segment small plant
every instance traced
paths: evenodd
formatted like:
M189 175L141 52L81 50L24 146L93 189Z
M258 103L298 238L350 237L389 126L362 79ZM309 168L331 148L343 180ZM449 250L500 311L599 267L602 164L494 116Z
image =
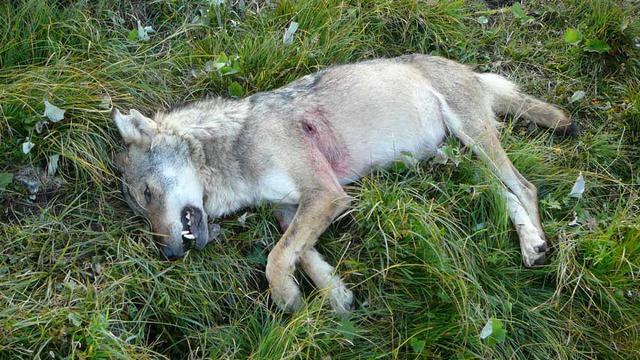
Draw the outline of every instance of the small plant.
M497 344L505 341L506 337L506 331L501 320L493 318L490 318L487 322L483 328L480 333L480 339L485 341L489 346L493 346Z
M515 18L519 20L521 24L525 24L530 23L534 21L533 17L526 14L523 9L521 3L514 3L512 6L512 12L515 17Z
M580 46L584 51L602 54L610 52L610 47L606 41L598 39L586 39L583 43L583 36L581 32L577 29L573 28L568 28L564 34L564 40L567 44L576 46Z

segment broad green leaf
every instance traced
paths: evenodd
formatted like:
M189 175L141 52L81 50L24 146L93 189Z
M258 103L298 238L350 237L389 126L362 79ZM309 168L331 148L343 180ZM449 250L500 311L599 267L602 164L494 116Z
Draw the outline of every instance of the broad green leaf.
M222 53L217 56L212 65L215 70L220 70L224 67L228 65L228 58L226 54L224 53Z
M426 344L426 340L420 340L416 337L414 335L409 341L409 343L414 353L422 353Z
M0 190L4 190L13 180L13 174L8 172L0 172Z
M512 11L515 17L515 18L519 19L522 23L528 22L533 20L533 17L526 15L520 3L514 3L512 6Z
M501 320L493 318L490 318L485 325L481 331L480 335L480 339L486 341L488 345L492 346L498 343L503 342L506 338L506 331L504 328Z
M242 97L244 94L244 90L242 86L237 82L233 81L228 87L228 90L229 96L234 97Z
M137 31L136 29L132 29L128 34L127 36L128 40L133 41L135 41L137 38Z
M221 76L222 75L226 76L230 75L235 74L238 72L238 69L230 66L225 66L220 69Z
M51 121L55 123L63 119L64 117L65 110L63 110L52 104L46 100L44 100L45 108L44 114L43 115L45 116Z
M352 342L355 337L356 333L356 330L354 324L348 319L343 319L340 323L338 329L344 336L345 339L351 342Z
M610 49L609 45L604 41L597 39L588 39L584 47L585 51L600 53L607 53Z
M569 28L565 31L564 36L564 41L569 44L575 44L579 43L582 39L582 35L580 31L576 29L572 28Z
M514 3L512 6L512 11L516 18L521 18L525 16L523 9L520 3Z

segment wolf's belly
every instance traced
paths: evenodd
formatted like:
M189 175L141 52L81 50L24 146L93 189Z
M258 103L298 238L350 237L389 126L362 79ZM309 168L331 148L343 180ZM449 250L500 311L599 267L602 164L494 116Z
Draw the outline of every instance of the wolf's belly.
M372 167L384 167L395 161L400 160L409 156L419 160L434 156L446 136L446 130L443 117L443 113L437 99L427 93L420 101L418 106L409 106L404 109L395 109L395 111L382 111L379 116L372 117L343 131L343 136L348 156L348 171L344 171L345 166L336 173L341 183L345 184L356 180L360 177L369 173Z

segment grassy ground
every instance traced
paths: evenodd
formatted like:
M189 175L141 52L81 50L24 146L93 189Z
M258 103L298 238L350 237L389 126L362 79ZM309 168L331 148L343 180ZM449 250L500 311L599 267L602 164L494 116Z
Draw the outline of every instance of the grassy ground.
M33 0L0 3L0 247L0 358L326 358L504 358L517 359L640 358L640 50L638 10L635 1L525 1L523 12L460 1L284 1L271 5L246 1L232 7L211 5L212 1L161 0L140 2L98 0L77 2ZM518 169L539 188L543 221L552 245L548 265L533 270L522 267L517 241L496 186L483 165L455 142L446 145L460 164L405 166L367 178L349 190L358 199L354 209L323 236L319 246L354 289L358 308L348 320L333 316L322 296L305 281L308 306L296 315L281 314L270 301L263 272L268 249L278 238L278 230L267 206L223 219L223 240L177 263L162 262L144 220L133 216L119 194L112 157L119 147L108 107L137 108L148 112L209 94L246 94L276 88L300 76L332 64L413 52L438 54L512 77L528 92L565 107L583 130L577 138L564 140L516 121L504 127L503 142ZM58 154L61 188L38 192L33 200L11 177L18 178L21 165L45 166ZM63 121L46 123L39 134L45 99L66 111ZM567 196L581 171L587 182L582 199ZM137 38L136 19L156 30L147 41ZM291 20L300 24L291 44L283 44L283 35ZM237 64L220 71L210 67L224 53ZM482 340L479 334L489 320L495 325L491 337ZM21 151L27 137L35 145L27 155Z

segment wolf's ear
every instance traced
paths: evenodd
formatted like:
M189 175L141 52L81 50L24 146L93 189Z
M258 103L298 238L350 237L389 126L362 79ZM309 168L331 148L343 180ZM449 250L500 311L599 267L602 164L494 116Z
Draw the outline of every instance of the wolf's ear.
M151 119L146 117L136 110L131 108L129 115L123 115L118 109L114 108L112 111L112 117L123 139L126 144L135 143L140 143L149 142L153 136L157 133L157 124Z

